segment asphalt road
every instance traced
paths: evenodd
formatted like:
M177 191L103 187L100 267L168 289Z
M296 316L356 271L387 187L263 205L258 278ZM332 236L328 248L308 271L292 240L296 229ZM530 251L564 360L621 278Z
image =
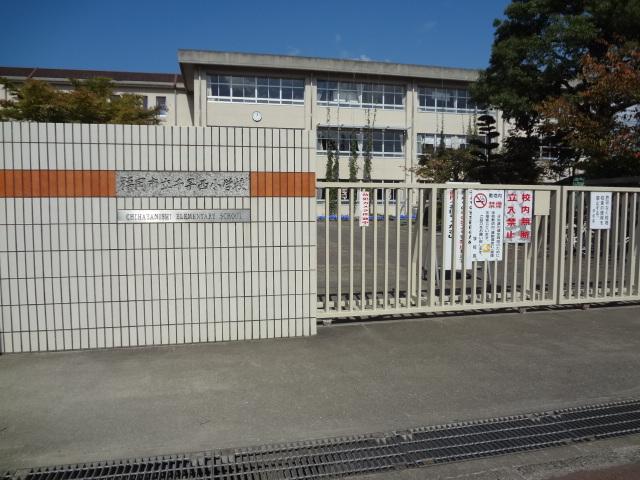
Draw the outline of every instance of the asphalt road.
M11 468L124 458L282 442L384 431L561 408L640 396L640 306L540 312L451 316L324 327L316 337L210 344L0 356L0 467Z

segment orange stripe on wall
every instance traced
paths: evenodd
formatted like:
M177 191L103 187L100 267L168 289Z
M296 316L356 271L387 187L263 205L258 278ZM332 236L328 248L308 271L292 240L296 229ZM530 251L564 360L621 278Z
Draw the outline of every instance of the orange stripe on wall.
M315 177L315 173L309 172L250 172L251 194L252 197L315 197L316 193Z
M116 176L115 171L99 170L90 170L86 171L74 170L0 170L0 197L116 197Z

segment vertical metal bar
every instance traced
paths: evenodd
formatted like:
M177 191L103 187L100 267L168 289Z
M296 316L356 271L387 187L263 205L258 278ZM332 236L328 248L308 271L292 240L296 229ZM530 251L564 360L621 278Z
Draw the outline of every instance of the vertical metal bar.
M568 222L569 234L569 253L568 258L569 262L568 287L568 293L567 298L571 299L573 295L573 259L575 255L575 238L574 234L576 225L575 224L574 213L575 215L575 190L570 192L571 197L569 210L568 212L569 218Z
M438 187L432 187L430 191L429 204L429 255L427 260L428 262L429 284L429 297L428 306L432 308L435 306L435 285L437 262L436 263L437 247L437 239L436 235L437 231L437 211Z
M523 258L522 279L522 283L521 300L524 301L527 299L529 285L529 268L531 252L530 253L529 243L523 243Z
M542 273L540 295L541 300L546 300L546 290L547 268L548 255L547 254L549 229L548 231L549 221L549 216L545 215L542 219L543 232L542 235Z
M466 270L468 250L467 248L468 226L468 222L467 220L470 214L468 210L469 201L467 199L467 195L471 195L467 189L466 195L463 198L463 212L462 219L463 217L462 236L462 254L461 277L461 287L460 304L464 306L466 299L466 283L467 269ZM475 278L474 272L471 273ZM458 219L455 220L457 223Z
M587 217L585 220L585 231L587 236L586 255L586 281L584 293L585 298L589 298L592 296L591 291L591 261L592 239L592 231L590 223ZM583 205L583 210L589 211L585 207L586 201Z
M366 274L366 226L360 227L361 235L361 294L360 304L361 310L364 310L366 305L366 284L365 280ZM360 205L360 214L362 217L363 213L362 205ZM360 203L360 196L358 200ZM369 201L370 205L371 203L370 199Z
M389 221L390 223L389 214L389 189L385 188L383 189L384 201L384 271L383 300L383 308L385 309L389 308L388 295L389 273Z
M342 217L341 213L342 201L342 188L338 188L337 191L337 252L336 256L337 258L337 287L335 311L342 311L342 252L343 254L342 245Z
M394 308L399 308L399 303L400 299L399 295L400 285L400 226L400 214L401 214L399 197L400 189L398 188L394 191L396 191L396 214L395 218L396 224L396 230L395 271L395 301Z
M488 264L488 260L487 262L486 260L482 262L483 268L482 292L482 299L481 303L485 304L487 301L487 280Z
M549 222L553 224L550 230L550 247L553 248L552 267L552 281L551 300L557 303L561 303L563 292L563 282L565 242L566 238L564 234L565 222L564 212L566 207L566 197L564 188L562 186L559 190L553 191L553 205ZM557 268L560 264L560 269Z
M531 276L530 295L530 300L534 303L537 299L537 295L538 291L536 286L538 258L539 238L541 227L541 217L533 215L533 221L532 230L531 247L532 259L530 269Z
M378 305L377 292L377 275L378 253L378 219L377 196L379 189L376 188L372 190L373 194L372 210L373 220L373 274L372 297L372 306L373 310L376 310Z
M330 290L329 288L330 254L329 235L330 237L329 228L330 202L330 189L325 187L325 259L324 263L325 269L325 290L324 309L326 313L330 310L329 304Z
M355 188L349 187L349 232L350 236L349 249L349 311L354 309L353 299L354 295L354 219L355 215L354 200Z
M448 213L447 208L447 203L453 201L453 198L447 198L451 191L455 197L455 189L444 189L443 193L441 224L441 264L439 273L440 277L440 307L444 307L444 295L446 280L446 276L445 263L446 255L445 242L449 242L448 233L446 230L446 221ZM452 250L454 250L455 245L453 245L453 238L451 239L452 245ZM455 262L451 267L451 272L455 267ZM453 228L453 221L451 227Z
M596 231L596 245L594 254L595 258L595 268L594 291L593 295L596 299L599 295L599 291L600 269L600 258L602 253L601 250L601 229L596 230Z
M455 188L453 199L452 230L451 269L449 305L455 305L456 301L456 279L458 267L458 240L460 224L457 214L459 206L459 199L458 190ZM465 192L463 192L463 203L465 200ZM464 265L460 265L461 269L464 268ZM464 253L464 247L461 253Z
M405 200L407 207L407 224L408 228L407 237L407 272L406 279L407 283L406 290L406 307L410 308L412 303L411 299L413 286L412 281L412 257L414 245L413 246L412 229L412 190L407 188L405 191Z
M502 276L501 299L502 303L506 303L507 301L508 270L509 243L504 243L503 261ZM475 289L474 291L474 298L475 296ZM513 297L513 292L511 292L511 293Z
M624 199L622 221L621 252L620 280L619 293L620 297L625 295L625 283L626 265L627 233L628 211L629 209L628 192L624 192Z
M512 277L512 282L511 293L512 291L511 300L512 302L516 302L518 298L517 288L518 270L518 250L519 244L517 243L513 243L514 251L514 257Z
M576 254L577 262L578 262L577 269L576 292L576 298L580 299L582 295L582 274L583 252L584 241L583 240L585 232L584 225L584 191L580 191L580 197L578 211L578 222L577 226L578 242L578 246Z
M612 255L613 259L613 269L611 277L612 286L611 291L611 296L612 298L616 296L617 284L618 258L619 227L620 207L620 200L619 193L616 192L613 194L615 198L615 215L614 213L615 225L613 245L614 250Z
M637 247L636 243L637 239L637 230L636 226L637 220L637 193L632 193L632 205L630 227L631 231L631 235L629 243L630 257L629 285L628 290L628 295L634 295L634 288L637 284L635 279L636 265Z
M417 211L418 215L416 228L418 229L418 254L417 279L416 277L417 285L417 306L422 306L422 281L423 259L423 245L424 223L424 216L425 200L424 196L425 190L421 188L418 191L418 209Z
M610 236L611 228L607 229L606 228L605 244L604 259L603 263L604 273L603 288L602 297L609 297L608 279L609 281L609 270L610 244Z

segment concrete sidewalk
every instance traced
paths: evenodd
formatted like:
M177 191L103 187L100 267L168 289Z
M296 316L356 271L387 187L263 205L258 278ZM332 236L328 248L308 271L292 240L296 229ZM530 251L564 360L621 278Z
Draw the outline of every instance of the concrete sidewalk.
M234 343L81 352L6 355L0 357L0 466L7 469L113 458L143 456L356 434L551 409L640 396L640 306L534 312L471 315L332 326L320 329L317 337Z

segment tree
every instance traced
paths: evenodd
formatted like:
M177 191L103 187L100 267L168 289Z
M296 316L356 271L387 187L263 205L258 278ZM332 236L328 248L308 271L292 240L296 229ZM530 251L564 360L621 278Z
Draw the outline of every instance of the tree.
M431 148L428 144L423 144L421 153L418 157L418 165L413 171L420 179L435 183L444 183L450 181L463 181L472 159L471 151L464 149L447 149L444 138L444 134L441 130L438 146L435 151L430 152Z
M599 59L587 53L581 60L581 69L575 80L583 87L577 91L565 91L540 103L536 110L541 117L540 131L544 135L560 138L565 146L577 153L575 166L585 170L586 175L592 177L613 177L640 174L640 49L607 45L606 55Z
M353 182L357 181L358 165L357 166L358 154L358 143L355 137L355 132L353 132L352 138L350 144L349 170L349 181Z
M581 78L583 59L588 58L598 64L605 64L609 46L629 50L636 49L640 40L640 0L514 0L505 10L505 18L494 22L496 28L489 67L481 73L478 81L471 88L471 93L478 105L489 105L502 110L504 119L511 121L514 127L511 134L525 139L504 142L504 162L511 161L507 168L522 168L516 173L522 177L535 176L540 170L528 155L534 154L533 145L554 148L559 154L549 165L551 172L559 173L577 167L587 150L580 148L575 142L565 138L571 129L538 129L540 123L551 119L551 114L562 106L556 101L559 97L578 98L588 86ZM598 164L611 173L623 162L618 158L601 159ZM591 103L594 98L582 97L582 109L595 111L600 107ZM595 163L591 163L591 173L595 174ZM573 126L582 129L586 124Z
M335 182L339 180L339 153L335 142L332 140L328 142L327 149L327 158L325 176L325 181L330 182ZM333 188L330 188L328 193L330 197L325 199L329 204L329 210L330 214L335 214L337 211L338 202L337 195L337 189Z
M540 143L538 137L534 136L521 136L513 135L506 138L503 142L501 154L494 164L494 177L491 183L533 184L537 183L543 170L537 163L539 157L540 147Z
M493 152L498 148L499 144L495 140L499 135L495 126L496 121L494 117L485 113L477 118L477 130L480 136L475 136L469 140L469 144L473 147L472 152L473 158L470 165L468 175L470 179L484 183L492 183L497 181L499 172L497 166L497 161L501 158L500 154Z
M367 121L366 126L363 131L363 174L362 178L363 182L370 182L372 177L372 162L373 140L373 127L375 123L376 113L375 109L372 116L370 110L367 110Z
M540 118L536 106L545 100L567 92L576 93L584 87L575 81L580 71L582 57L586 54L597 60L607 55L601 40L611 43L636 44L640 39L640 2L636 0L515 0L505 9L505 19L493 22L496 28L489 67L481 74L478 82L472 86L472 95L479 104L495 106L502 110L504 118L514 121L517 129L529 133L534 130Z
M57 90L46 82L30 79L20 85L0 77L0 82L9 93L11 98L7 100L0 100L0 120L34 121L41 122L98 123L158 124L159 108L144 108L142 97L134 94L124 94L118 97L113 94L114 86L111 80L104 78L94 78L83 81L70 79L72 90L68 92Z

